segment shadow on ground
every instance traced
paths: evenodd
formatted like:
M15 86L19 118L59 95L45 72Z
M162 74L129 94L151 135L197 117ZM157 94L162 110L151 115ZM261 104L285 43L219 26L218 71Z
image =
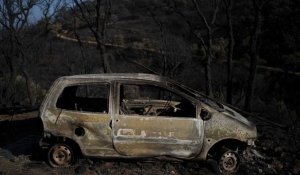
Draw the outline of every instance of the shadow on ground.
M40 119L41 118L35 117L33 118L26 119L12 120L14 119L10 120L1 121L0 124L0 147L9 151L15 156L26 155L32 155L36 156L40 154L39 150L40 151L38 143L42 135L42 123Z

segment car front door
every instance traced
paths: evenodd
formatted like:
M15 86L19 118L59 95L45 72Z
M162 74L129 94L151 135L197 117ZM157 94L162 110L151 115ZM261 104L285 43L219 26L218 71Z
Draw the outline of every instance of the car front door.
M163 87L156 85L150 85L150 83L141 83L137 84L133 83L121 83L117 85L116 114L113 121L113 143L116 151L125 156L149 157L158 156L170 156L182 158L191 158L196 156L201 150L203 141L203 121L197 117L197 105L192 101L183 96L178 93L168 90L167 87Z

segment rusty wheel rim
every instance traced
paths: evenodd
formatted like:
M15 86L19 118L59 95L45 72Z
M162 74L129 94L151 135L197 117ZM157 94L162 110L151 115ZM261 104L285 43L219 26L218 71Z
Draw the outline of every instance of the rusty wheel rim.
M223 154L220 160L220 163L219 163L221 170L225 171L226 172L234 172L238 169L239 163L239 158L237 154L238 153L232 152L227 152Z
M50 153L50 158L53 164L57 166L69 166L71 163L73 159L73 157L71 149L69 147L62 145L57 145L53 147Z

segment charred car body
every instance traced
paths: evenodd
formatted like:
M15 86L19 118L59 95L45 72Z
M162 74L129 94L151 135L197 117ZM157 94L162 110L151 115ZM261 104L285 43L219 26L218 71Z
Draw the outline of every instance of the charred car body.
M168 158L184 160L205 160L209 158L217 159L221 172L235 172L239 165L239 157L238 152L253 144L253 140L257 137L256 126L230 108L207 98L192 90L164 77L148 74L96 74L94 75L81 75L62 77L56 80L50 89L40 109L40 116L43 122L44 135L40 145L48 148L48 160L51 165L56 167L65 166L72 164L76 156L80 154L87 157L108 158Z

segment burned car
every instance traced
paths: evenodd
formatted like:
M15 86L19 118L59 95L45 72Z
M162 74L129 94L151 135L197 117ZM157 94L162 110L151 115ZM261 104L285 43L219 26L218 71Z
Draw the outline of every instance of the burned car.
M47 148L48 162L52 167L63 167L70 166L79 154L86 157L107 158L147 158L151 159L160 158L182 160L202 160L213 159L217 160L221 172L230 173L237 171L240 163L239 153L249 145L253 145L257 135L256 126L234 110L210 99L193 90L164 77L148 74L96 74L92 75L79 75L62 77L56 80L50 89L40 108L40 116L43 122L44 134L40 143L42 147Z

